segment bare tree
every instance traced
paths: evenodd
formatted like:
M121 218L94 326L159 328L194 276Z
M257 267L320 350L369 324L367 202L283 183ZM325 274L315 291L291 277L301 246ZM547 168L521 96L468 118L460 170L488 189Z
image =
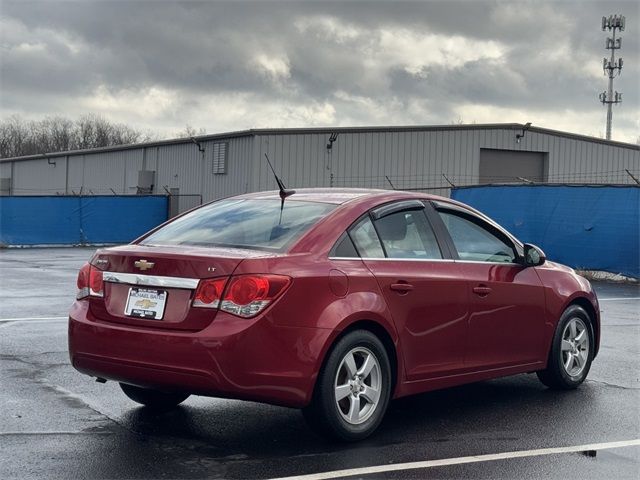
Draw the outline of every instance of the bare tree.
M55 118L46 119L48 122L47 128L49 136L50 151L61 151L70 150L72 146L74 130L74 126L71 120L61 117L53 117Z
M7 120L0 122L0 145L2 157L12 156L17 152L21 152L26 151L29 147L27 144L30 134L28 126L18 115L12 115ZM23 153L17 153L18 155Z
M190 125L186 123L184 130L180 131L181 132L176 132L175 137L178 138L188 138L196 136L206 135L206 131L203 127L197 129Z
M124 124L111 122L103 117L92 114L87 114L74 121L61 116L47 117L38 121L27 121L16 115L11 116L4 120L0 121L0 158L100 147L138 143L159 139L156 134L149 132L143 132Z

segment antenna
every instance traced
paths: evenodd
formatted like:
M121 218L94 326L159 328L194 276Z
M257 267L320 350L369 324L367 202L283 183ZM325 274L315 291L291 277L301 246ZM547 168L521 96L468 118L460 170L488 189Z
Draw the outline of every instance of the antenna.
M456 187L443 172L442 175L452 188L455 188Z
M611 15L608 17L602 17L602 31L608 30L612 32L612 37L607 37L605 44L605 48L611 51L610 58L603 58L603 68L604 74L609 76L608 90L599 94L599 99L602 104L607 106L606 137L607 141L611 139L612 114L612 105L617 104L622 102L622 93L613 90L613 79L620 74L623 66L623 62L622 57L615 61L615 50L620 49L622 44L622 37L616 38L616 30L624 31L625 27L625 17L621 15Z
M385 177L388 182L394 191L395 189L396 191L396 188L390 179L389 176L385 175Z
M264 153L265 157L279 187L279 195L281 199L280 219L280 223L281 223L284 204L285 199L290 196L296 193L295 190L287 189L282 181L278 176L275 171L268 157L267 153Z

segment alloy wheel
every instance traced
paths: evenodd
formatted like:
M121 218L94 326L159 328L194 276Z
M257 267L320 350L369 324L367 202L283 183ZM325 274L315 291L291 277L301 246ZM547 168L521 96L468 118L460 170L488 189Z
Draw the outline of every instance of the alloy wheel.
M573 317L567 323L562 334L561 349L561 359L564 370L571 377L577 377L582 373L586 366L589 355L590 344L587 326L583 320L577 317Z
M334 383L335 401L339 412L343 419L350 424L357 425L364 423L375 411L379 403L382 386L381 368L378 359L371 351L363 347L357 347L348 352L342 360L338 369Z

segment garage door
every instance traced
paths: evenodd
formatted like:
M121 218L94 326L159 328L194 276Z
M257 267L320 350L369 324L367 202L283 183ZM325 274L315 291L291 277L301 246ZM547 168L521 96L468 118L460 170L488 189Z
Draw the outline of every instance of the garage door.
M528 152L490 149L480 149L479 184L500 183L522 183L522 178L536 182L546 182L547 178L547 164L546 160L547 154L542 152Z

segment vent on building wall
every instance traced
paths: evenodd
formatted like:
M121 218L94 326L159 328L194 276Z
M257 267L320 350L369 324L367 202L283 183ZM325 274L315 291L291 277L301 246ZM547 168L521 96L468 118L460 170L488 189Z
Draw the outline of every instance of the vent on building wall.
M213 143L212 156L212 174L223 174L227 173L227 162L228 146L228 142Z

